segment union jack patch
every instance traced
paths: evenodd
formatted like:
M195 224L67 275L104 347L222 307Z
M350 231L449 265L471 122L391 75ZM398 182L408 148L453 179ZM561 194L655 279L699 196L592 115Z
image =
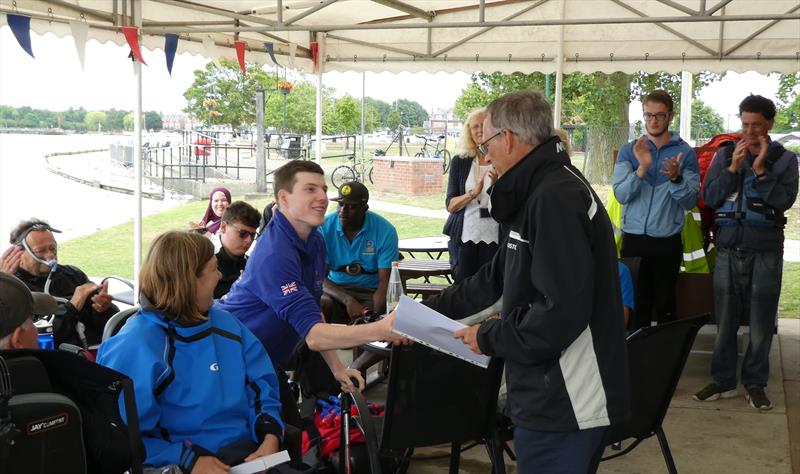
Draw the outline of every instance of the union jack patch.
M298 288L296 282L291 282L281 286L281 290L283 295L285 296L298 291Z

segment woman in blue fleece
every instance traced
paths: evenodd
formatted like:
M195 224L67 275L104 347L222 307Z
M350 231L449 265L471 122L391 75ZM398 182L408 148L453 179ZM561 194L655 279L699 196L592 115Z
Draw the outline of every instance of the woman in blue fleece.
M177 465L185 472L227 472L228 466L277 452L283 434L277 379L270 361L262 345L249 330L230 314L212 306L214 289L220 277L211 241L198 234L185 232L168 232L155 239L140 272L141 311L129 320L118 334L101 344L97 362L128 375L134 381L136 402L146 458L145 464L151 466Z

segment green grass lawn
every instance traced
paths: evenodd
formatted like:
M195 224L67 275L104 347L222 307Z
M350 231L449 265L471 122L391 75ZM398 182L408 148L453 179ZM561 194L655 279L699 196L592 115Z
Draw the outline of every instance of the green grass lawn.
M65 242L59 246L59 262L77 266L89 275L101 277L113 275L129 278L133 277L133 245L132 241L133 223L129 222L82 237ZM183 230L188 228L188 221L198 221L207 206L206 200L193 202L143 218L142 224L143 258L146 254L151 241L158 235L169 230ZM445 219L423 218L419 217L386 213L380 213L396 226L400 238L440 235ZM267 203L268 198L249 201L256 209L262 210ZM334 210L332 205L329 210Z
M800 318L800 263L794 262L784 262L783 271L782 289L778 312L780 317L789 318Z

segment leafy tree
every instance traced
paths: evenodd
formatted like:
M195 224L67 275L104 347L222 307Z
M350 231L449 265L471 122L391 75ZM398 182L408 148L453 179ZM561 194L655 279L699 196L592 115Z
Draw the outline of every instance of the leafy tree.
M84 120L86 125L87 130L92 131L98 131L98 125L102 125L104 130L105 128L104 124L107 122L107 113L100 111L92 111L87 113Z
M105 111L106 118L103 124L103 131L124 130L124 117L129 111L113 109Z
M390 130L396 130L401 123L401 116L396 110L392 109L389 113L387 119L387 125Z
M778 104L773 131L777 133L786 133L792 131L800 130L800 73L791 74L781 75L779 79L779 86L777 96Z
M151 130L160 130L163 128L163 124L161 115L157 112L153 111L148 111L144 113L144 125L146 129Z
M692 135L692 139L709 138L718 134L724 133L725 130L723 118L699 99L694 99L692 105L692 117L691 121Z
M369 97L365 98L367 114L368 118L371 110L377 115L378 126L377 124L376 128L367 127L368 130L374 130L378 128L389 128L388 117L391 110L392 110L392 106L387 102ZM366 123L370 123L369 119Z
M595 182L608 182L611 176L613 149L617 149L627 141L629 132L629 121L628 112L630 101L643 95L648 91L659 88L667 89L679 103L680 95L680 79L678 75L662 74L642 74L629 75L622 73L605 74L599 73L586 74L574 73L563 76L562 123L566 125L587 125L586 138L587 148L586 173L588 178ZM464 118L472 109L485 106L492 100L506 93L518 90L544 90L546 77L541 73L523 74L477 73L472 75L472 81L457 100L454 108L457 116ZM721 77L713 74L702 74L693 76L696 85L695 92L702 86Z
M421 126L429 117L427 111L417 102L404 99L399 99L393 104L401 118L402 124L408 127Z

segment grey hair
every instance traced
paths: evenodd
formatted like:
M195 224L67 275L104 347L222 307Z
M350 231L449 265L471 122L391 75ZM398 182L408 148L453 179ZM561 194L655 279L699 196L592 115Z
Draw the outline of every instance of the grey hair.
M486 113L490 115L492 125L497 131L507 129L515 133L523 143L536 146L553 136L553 117L550 105L541 93L529 91L519 91L506 94L494 100L487 106Z

